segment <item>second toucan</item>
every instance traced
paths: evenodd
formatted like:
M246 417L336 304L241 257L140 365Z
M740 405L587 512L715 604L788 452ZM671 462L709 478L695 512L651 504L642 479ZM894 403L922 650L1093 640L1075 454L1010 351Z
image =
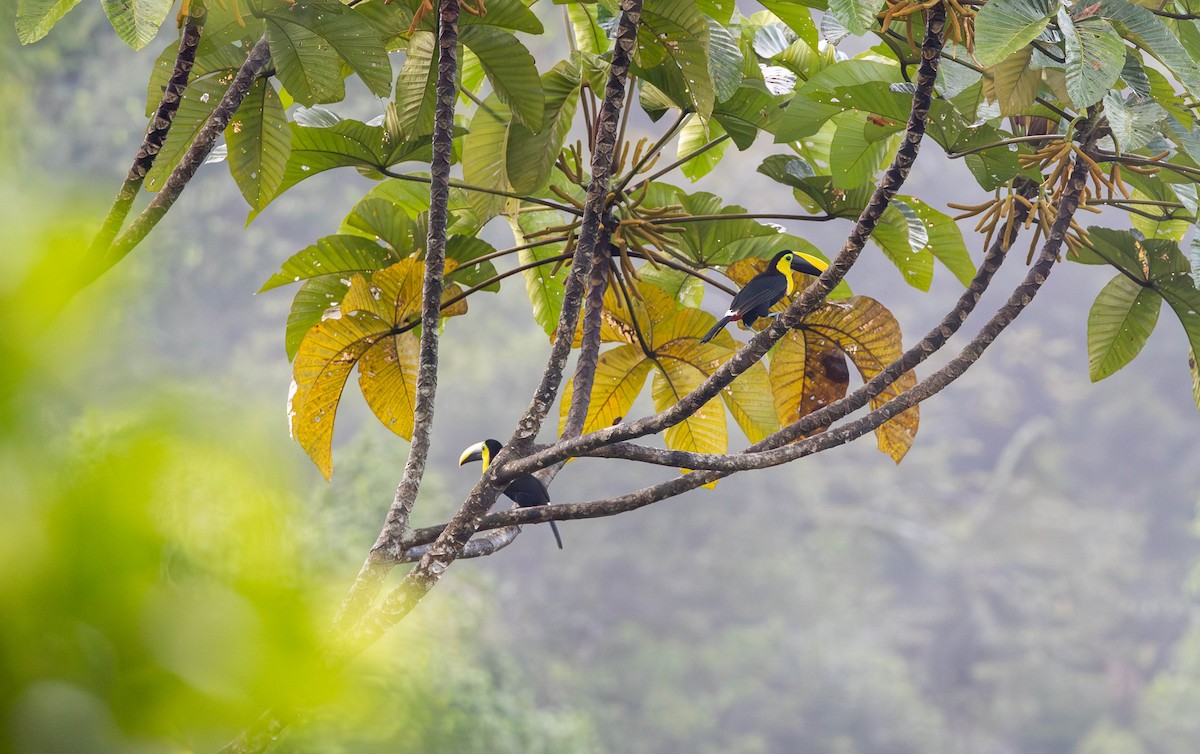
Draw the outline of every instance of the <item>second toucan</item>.
M531 475L525 475L515 479L503 490L503 494L517 503L519 507L531 507L548 504L550 500L548 490L539 479ZM464 449L459 461L460 466L472 461L482 461L482 471L487 471L492 459L503 449L502 443L494 439L488 439ZM561 537L554 521L549 521L559 549L563 548Z
M708 342L730 322L742 320L748 326L759 318L768 316L772 306L785 296L793 293L795 288L792 271L818 276L829 266L826 262L814 256L785 249L774 256L765 270L754 277L735 295L727 312L701 340L702 344Z

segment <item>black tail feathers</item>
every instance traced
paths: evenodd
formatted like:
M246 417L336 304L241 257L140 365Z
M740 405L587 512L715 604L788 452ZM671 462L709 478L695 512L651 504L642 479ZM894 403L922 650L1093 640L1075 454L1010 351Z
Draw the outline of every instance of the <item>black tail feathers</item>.
M725 316L718 320L714 327L699 341L702 343L707 343L733 319L729 316Z

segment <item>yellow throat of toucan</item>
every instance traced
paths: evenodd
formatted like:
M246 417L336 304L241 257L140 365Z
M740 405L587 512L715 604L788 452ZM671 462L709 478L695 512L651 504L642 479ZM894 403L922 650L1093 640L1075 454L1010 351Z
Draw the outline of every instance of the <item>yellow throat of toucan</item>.
M794 278L792 274L791 263L794 255L790 253L782 256L776 264L776 269L785 277L786 283L786 295L790 295L794 292L795 286Z
M482 472L486 472L489 466L491 458L490 455L490 451L487 444L485 442L481 448L482 464Z

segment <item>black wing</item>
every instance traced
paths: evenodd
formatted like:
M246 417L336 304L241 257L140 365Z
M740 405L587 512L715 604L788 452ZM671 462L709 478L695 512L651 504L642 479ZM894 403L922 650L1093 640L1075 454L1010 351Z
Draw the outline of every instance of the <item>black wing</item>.
M548 491L542 482L532 475L526 475L513 480L504 491L505 495L516 502L521 507L529 507L548 504L550 500Z
M787 280L782 274L770 274L756 277L750 281L733 299L730 308L740 319L751 313L756 317L767 316L769 309L785 295L787 290Z

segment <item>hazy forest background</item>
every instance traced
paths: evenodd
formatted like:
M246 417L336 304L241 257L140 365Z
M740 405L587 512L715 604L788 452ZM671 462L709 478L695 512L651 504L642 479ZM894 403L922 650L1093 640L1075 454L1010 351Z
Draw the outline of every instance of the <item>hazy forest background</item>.
M288 437L284 406L290 373L281 338L290 296L252 293L294 251L331 232L370 182L334 171L288 192L247 228L245 206L223 166L204 168L173 213L137 252L50 323L38 320L37 293L20 287L29 267L69 258L85 246L142 135L146 81L155 56L130 52L108 29L98 2L85 3L38 45L17 50L10 2L0 5L0 307L5 322L0 340L0 505L0 749L26 752L211 751L260 712L281 687L327 701L314 718L286 733L283 752L689 752L1186 754L1200 742L1200 551L1195 520L1200 484L1200 435L1175 317L1164 316L1141 357L1110 380L1089 383L1085 334L1088 306L1112 271L1066 265L1032 307L960 382L923 407L921 434L901 466L862 442L623 516L563 524L564 552L537 526L492 559L460 562L448 583L338 681L306 677L304 664L374 537L401 470L407 445L372 419L357 393L349 390L336 435L338 470L329 484ZM435 442L416 525L440 521L476 480L454 464L462 447L511 427L542 367L546 342L517 286L471 299L477 325L445 329ZM849 278L856 292L886 296L909 341L933 323L959 285L940 270L929 296L911 292L881 254L867 253ZM571 463L552 489L561 503L633 489L672 472L621 464L620 490L611 490L611 464ZM788 210L791 194L735 160L705 179L753 211ZM964 166L923 150L907 188L938 205L953 200ZM846 222L790 227L828 252L843 240ZM557 8L542 8L548 32L530 48L561 43ZM1009 264L983 308L1024 275L1023 264ZM179 590L161 590L163 570Z

